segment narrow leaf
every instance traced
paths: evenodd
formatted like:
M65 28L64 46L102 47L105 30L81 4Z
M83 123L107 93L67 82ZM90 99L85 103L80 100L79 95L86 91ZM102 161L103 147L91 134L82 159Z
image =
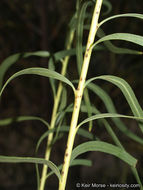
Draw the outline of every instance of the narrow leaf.
M109 17L106 19L105 19L99 23L99 27L108 21L109 21L116 18L127 17L132 17L136 18L143 19L143 14L132 13L129 13L125 14L120 14Z
M8 57L1 63L0 68L0 89L2 88L2 84L4 76L6 72L9 68L10 67L15 63L21 58L27 58L31 56L36 56L45 57L49 57L50 55L51 54L47 51L37 51L35 52L21 53L17 53Z
M39 117L31 116L18 116L15 118L11 118L1 119L0 122L0 126L3 126L11 124L13 122L19 122L32 120L36 120L42 122L48 129L49 127L49 123L43 119Z
M90 82L94 80L99 79L105 80L112 83L117 86L121 90L125 97L134 115L138 117L143 117L143 111L133 91L129 84L124 80L118 77L109 75L102 75L104 76L95 77L91 79L90 79L86 82L85 86L89 84ZM143 133L143 125L141 124L139 124L141 130Z
M142 36L128 33L116 33L108 35L104 37L103 37L97 41L97 42L93 44L92 48L96 45L102 42L112 40L122 40L134 43L138 45L143 46L143 38Z
M109 41L103 41L104 45L112 52L118 54L136 54L140 55L143 53L139 51L126 48L121 48L116 46L112 43ZM106 35L102 29L100 27L97 32L97 36L100 38L105 37L103 36L107 36Z
M143 52L127 48L118 47L116 46L108 40L107 41L103 41L104 45L112 52L118 54L133 54L142 55L143 53ZM100 28L98 28L97 32L97 36L100 38L105 37L106 35L102 29ZM90 26L91 25L84 25L84 29L89 30ZM97 46L94 46L93 51L94 49L94 48Z
M143 120L143 117L138 117L125 115L113 113L101 113L103 114L98 114L90 117L82 121L77 127L77 129L83 125L84 124L90 122L88 121L98 120L96 119L110 118L117 117L130 119L141 120L139 121Z
M60 74L54 71L48 70L50 69L41 68L37 68L33 67L35 68L30 68L22 70L16 73L9 78L4 85L0 93L0 97L1 96L3 91L9 82L13 79L19 76L27 74L32 74L46 77L50 77L61 81L67 84L71 87L72 87L72 88L75 93L75 89L73 85L67 78Z
M25 157L18 157L4 156L0 156L0 162L3 163L31 163L40 164L44 164L46 165L55 173L59 180L60 180L60 174L59 170L55 164L50 161L48 161L44 159L39 158Z
M115 156L119 158L131 166L136 167L137 161L136 159L124 150L123 149L111 144L105 142L99 141L89 141L91 142L87 142L79 145L72 151L71 162L71 164L73 160L78 156L86 152L93 151L98 151L110 154Z
M117 113L117 111L112 100L108 94L99 86L93 83L89 83L87 86L88 90L89 89L99 97L103 102L106 108L109 113ZM115 124L119 129L121 131L126 135L137 142L143 144L143 139L139 137L135 134L130 131L122 121L120 118L112 118L112 119ZM104 123L105 125L107 121L105 121ZM107 123L106 127L108 125ZM96 109L95 111L97 111ZM92 109L93 111L93 108Z

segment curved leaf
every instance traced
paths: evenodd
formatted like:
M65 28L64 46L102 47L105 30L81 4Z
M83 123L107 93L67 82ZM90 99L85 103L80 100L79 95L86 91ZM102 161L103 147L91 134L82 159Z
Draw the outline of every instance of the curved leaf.
M142 55L143 53L143 52L127 48L121 48L116 46L108 40L107 41L103 41L104 45L112 52L118 54L133 54ZM103 36L107 36L106 35L102 29L100 28L98 28L97 32L97 36L100 38L105 37ZM90 26L91 25L84 25L84 29L89 30ZM96 46L95 44L94 49Z
M51 54L47 51L37 51L35 52L21 53L17 53L8 57L1 63L0 68L0 89L2 88L2 84L4 76L6 72L9 68L11 66L21 58L27 58L31 56L47 57L51 56L49 55Z
M49 123L43 119L39 117L31 116L18 116L15 118L11 118L1 119L0 122L0 126L3 126L11 124L13 122L30 121L28 120L37 120L41 122L49 128Z
M110 154L115 156L119 158L128 164L133 167L136 167L137 161L136 159L124 150L123 149L111 144L105 142L99 141L89 141L91 142L87 142L79 145L75 148L73 149L71 157L71 164L72 162L75 158L83 153L90 151L98 151Z
M91 121L104 118L110 118L117 117L130 119L141 120L139 121L143 120L143 117L138 117L125 115L113 113L101 113L103 114L98 114L90 117L82 121L77 127L77 129L83 125L84 124L90 121Z
M97 41L97 42L93 44L92 48L96 45L102 42L112 40L122 40L126 41L131 42L138 45L143 46L143 38L142 36L128 33L114 33L109 35L108 35L104 37L103 37Z
M55 69L55 65L53 64L59 61L62 63L63 58L65 58L67 56L71 56L76 55L76 50L75 48L73 49L59 51L54 54L53 54L49 60L49 69L54 71ZM50 82L54 96L55 98L56 94L56 84L54 80L50 78ZM105 49L101 46L97 46L92 50L97 50L99 51ZM85 47L86 46L82 47L81 51L84 52L85 52Z
M91 79L90 79L86 82L85 86L89 84L90 82L94 80L99 79L105 80L112 83L117 86L121 90L125 97L134 115L138 117L143 117L143 111L132 89L128 83L124 80L118 77L109 75L102 75L104 76L95 77ZM143 124L140 123L139 125L142 132L143 132Z
M97 94L97 95L103 102L106 108L109 113L117 113L117 112L112 100L108 94L101 88L97 85L93 83L89 83L87 86L88 90L89 89L96 94ZM126 135L137 142L141 143L142 145L143 143L143 139L139 137L135 134L130 131L122 121L118 118L112 118L112 119L115 124L119 129L120 130ZM109 125L106 120L102 122L108 127L106 128L110 128L107 126ZM94 113L98 113L98 112L96 109ZM92 109L93 111L93 108Z
M45 57L49 57L50 56L50 52L41 50L42 51L31 52L27 52L23 54L23 58L28 58L26 57L32 56Z
M103 13L103 15L106 15L110 13L112 9L112 3L111 5L110 1L107 0L103 0L103 5L106 6L107 9L106 12Z
M52 71L48 69L42 68L40 68L36 67L38 68L33 67L35 68L30 68L22 70L16 73L9 78L4 85L1 91L0 92L0 96L1 96L3 91L9 82L13 79L19 76L27 74L32 74L46 77L50 77L61 81L67 84L71 87L72 87L72 88L75 93L75 89L73 85L67 78L60 74L54 71Z
M143 53L139 51L126 48L121 48L116 46L112 43L109 41L105 41L103 42L106 47L112 52L118 54L135 54L140 55ZM103 36L107 36L106 35L102 29L100 27L97 32L97 36L100 38L105 37Z
M70 163L70 168L72 166L81 165L84 166L82 165L87 166L92 166L92 164L91 160L83 159L74 159L72 163Z
M59 180L60 180L60 174L59 170L55 164L50 161L48 161L44 159L40 158L24 157L18 157L4 156L0 156L0 162L3 163L31 163L40 164L44 164L46 165L55 173Z
M123 147L119 140L117 136L110 125L107 121L106 119L101 119L101 122L105 127L108 133L111 137L117 146L121 147L122 149ZM94 106L94 108L92 105L92 113L97 114L101 114L98 109ZM84 111L86 111L86 107L85 106L81 106L81 110ZM141 141L143 145L143 141L141 138L142 141ZM128 132L127 133L128 135Z
M108 112L113 113L117 113L113 103L110 97L98 86L92 83L89 83L87 87L99 96L104 103L108 111ZM115 124L124 134L132 139L137 142L141 144L143 144L143 139L130 131L121 120L117 117L113 117L111 118ZM102 119L101 120L102 122L109 134L112 138L116 145L119 145L121 148L120 144L121 145L119 141L118 140L116 135L107 121L108 120ZM91 110L93 114L100 114L99 110L97 110L95 106L91 106ZM81 112L83 112L87 113L87 109L85 105L82 104L81 107ZM68 112L72 112L73 110L72 108L68 110Z
M120 14L109 17L105 19L98 24L99 27L108 21L109 21L116 18L127 17L132 17L136 18L143 19L143 14L132 13L128 13L126 14Z

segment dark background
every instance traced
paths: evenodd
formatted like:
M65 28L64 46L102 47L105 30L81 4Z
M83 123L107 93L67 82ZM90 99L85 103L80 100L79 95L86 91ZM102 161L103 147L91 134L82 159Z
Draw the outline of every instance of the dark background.
M75 10L75 5L76 1L54 0L20 0L22 1L15 0L11 1L7 0L0 0L0 63L7 57L15 53L42 50L46 50L52 53L64 49L64 42L68 27L69 21ZM0 103L0 118L15 117L18 115L30 115L39 116L50 122L50 118L52 110L52 94L48 79L41 77L33 77L29 76L13 80L6 89ZM103 52L98 52L95 57L93 55L89 72L88 77L91 77L104 74L110 74L122 77L131 85L142 107L143 104L142 94L143 76L142 55L116 55L106 50ZM127 176L126 183L136 183L127 165L112 156L101 153L90 153L83 156L93 160L93 168L83 167L72 168L69 175L68 186L68 190L72 189L76 189L75 182L91 182L102 183L117 182L124 183L124 175ZM30 122L14 123L9 126L0 127L0 155L23 156L34 156L35 147L38 139L46 130L44 126L38 122L34 121ZM28 164L0 164L0 190L32 190L36 189L36 181L35 166ZM138 19L122 18L109 22L103 26L104 31L108 34L116 32L128 32L136 34L143 35L143 21ZM110 0L114 8L109 15L132 12L143 13L143 0L122 0L118 1L114 0ZM11 67L6 74L5 80L18 70L34 66L48 67L48 59L44 58L33 58L23 59ZM130 109L120 91L111 85L101 84L112 97L119 113L131 113ZM139 159L138 167L141 167L141 163L143 147L127 138L117 130L117 131L127 150ZM57 164L62 163L66 139L65 137L55 145L52 153L51 160ZM115 42L115 44L121 47L126 47L136 49L142 51L142 48L132 44L124 42ZM49 190L57 189L57 179L53 177L48 180L47 186ZM108 136L101 128L94 131L101 139L110 141ZM125 121L132 131L140 135L135 122L131 121ZM77 77L75 67L70 65L68 78ZM46 142L44 142L40 148L38 156L43 158ZM100 110L104 112L104 107L98 99L93 101ZM77 136L76 144L78 144L87 140ZM73 58L69 63L74 66L75 59ZM142 177L143 175L140 168L139 172ZM85 34L85 42L87 35ZM72 102L72 96L70 98Z

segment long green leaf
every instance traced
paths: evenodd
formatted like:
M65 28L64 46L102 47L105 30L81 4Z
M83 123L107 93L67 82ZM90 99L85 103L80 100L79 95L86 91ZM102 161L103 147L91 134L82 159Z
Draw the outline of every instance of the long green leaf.
M115 46L115 45L108 40L107 41L103 41L104 45L112 52L118 54L133 54L142 55L143 53L143 52L127 48L123 48ZM106 36L105 32L100 28L98 28L97 35L99 38L102 38ZM89 30L90 26L91 25L84 25L84 29ZM96 47L95 45L94 48Z
M88 167L92 166L92 161L91 160L83 159L74 159L72 163L70 163L70 167L73 166L79 165L86 166L90 166Z
M104 76L95 77L91 79L90 79L86 82L85 86L89 84L90 82L94 80L99 79L105 80L112 83L117 86L121 90L125 97L134 115L138 117L143 117L143 111L133 91L129 84L124 80L118 77L109 75L102 75ZM139 124L141 130L143 133L143 125L141 124Z
M101 119L101 122L105 127L108 133L111 137L117 146L121 147L122 149L123 147L119 140L117 136L110 125L106 119ZM94 106L92 106L91 109L93 114L101 114L99 110ZM82 105L81 108L81 110L86 112L87 111L86 107ZM141 140L143 141L142 138ZM143 145L143 142L142 143Z
M4 85L0 93L0 97L1 96L3 91L9 82L13 79L19 76L27 74L40 75L38 76L50 77L61 81L67 84L71 87L72 87L72 88L75 93L75 89L73 85L67 78L60 74L54 71L52 71L48 69L42 68L38 68L39 67L35 68L30 68L22 70L16 73L9 78Z
M134 50L127 48L121 48L116 46L112 43L109 41L103 41L104 45L112 52L118 54L134 54L141 55L142 53L142 52L135 50ZM103 36L107 36L106 35L102 29L100 27L97 32L97 36L100 38L105 37Z
M100 87L92 83L90 84L88 84L88 86L90 90L90 86L93 91L94 92L101 98L105 105L108 111L108 112L113 113L117 113L117 112L111 99ZM126 135L135 141L141 144L143 144L143 139L130 131L120 119L121 118L115 117L110 118L112 119L115 124L119 129L120 130ZM112 138L116 145L120 145L120 142L118 140L116 135L112 129L109 123L105 119L101 119L102 122L109 134ZM97 110L95 106L91 106L92 114L100 114L99 110ZM82 104L81 107L81 112L87 113L87 109L85 105ZM68 111L68 112L72 112L73 110L71 107Z
M0 126L3 126L11 124L13 122L19 122L32 120L36 120L42 122L48 129L49 127L49 123L43 119L39 117L31 116L18 116L15 118L11 118L1 119L0 122Z
M75 158L83 153L90 151L98 151L110 154L115 156L119 158L128 164L133 167L136 167L137 161L136 159L124 150L123 149L111 144L105 142L99 141L89 141L91 142L87 142L79 145L72 151L71 162L72 164L72 162Z
M51 56L49 55L51 54L47 51L37 51L35 52L21 53L17 53L13 55L10 56L3 61L0 66L0 89L2 88L2 84L4 76L6 72L9 68L10 67L15 63L21 58L27 58L31 56L47 57Z
M104 124L107 130L111 136L117 146L118 146L123 150L126 152L124 148L120 142L116 135L106 120L104 119L103 118L107 118L106 117L106 115L108 119L108 115L110 118L110 114L97 114L96 116L91 116L93 117L88 118L81 123L82 124L83 124L90 121L90 120L99 119L99 118L103 120L102 121ZM137 169L131 166L132 171L137 181L141 186L141 190L143 188L142 185L140 178L138 174ZM119 117L121 116L121 117L124 116L122 117L132 118L130 119L134 118L135 120L135 118L135 117L126 116L122 115L122 116L120 115ZM111 114L112 116L114 115L116 117L114 114ZM98 113L98 111L94 111L96 112ZM140 118L136 118L136 119L138 119ZM80 150L80 147L79 148Z
M60 174L59 170L55 164L50 161L48 161L44 159L40 158L24 157L18 157L4 156L0 156L0 162L3 163L31 163L40 164L44 164L46 165L55 173L59 180L60 180Z
M109 17L106 19L105 19L98 24L99 27L108 21L109 21L116 18L127 17L132 17L136 18L143 19L143 14L129 13L125 14L120 14Z
M84 124L94 120L106 118L120 117L121 118L133 119L142 121L143 119L143 117L138 117L125 115L113 113L101 113L103 114L98 114L90 117L82 121L77 127L77 129L83 125Z
M101 119L101 120L105 126L108 132L111 136L116 145L120 147L121 149L125 150L123 146L122 145L114 132L111 127L105 119ZM140 178L138 174L138 173L137 169L131 166L131 169L137 181L141 186L141 190L143 188L142 185ZM93 112L98 113L98 117L99 116L99 112L100 111L96 110ZM89 119L93 119L94 115L93 117L86 119L88 120ZM93 111L95 109L94 107ZM104 114L103 114L104 116L106 115ZM95 118L97 116L96 114ZM100 115L102 115L101 113Z
M110 97L102 88L95 84L91 82L87 86L87 88L96 94L103 102L106 108L109 113L117 113L117 111L115 107L111 98ZM119 119L121 118L112 118L112 119L115 124L119 129L120 130L126 135L137 142L141 143L142 145L143 143L143 139L139 137L135 134L130 131L122 121L122 120ZM107 125L105 126L108 126L108 124L106 124L107 121L102 122ZM92 109L93 111L93 108Z
M50 56L50 52L41 50L42 51L31 52L27 52L23 54L23 58L28 58L26 57L32 56L45 57L49 57Z
M116 33L108 35L104 37L103 37L97 41L97 42L93 44L92 48L96 45L102 42L112 40L122 40L134 43L138 45L143 46L143 38L142 36L128 33Z

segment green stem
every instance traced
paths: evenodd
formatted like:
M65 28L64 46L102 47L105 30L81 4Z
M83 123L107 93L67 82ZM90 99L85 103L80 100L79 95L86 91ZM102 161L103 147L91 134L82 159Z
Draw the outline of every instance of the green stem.
M65 190L65 189L67 178L70 162L71 155L73 147L75 137L77 130L77 125L79 114L81 103L82 98L84 89L84 86L88 70L90 60L92 51L92 49L91 47L94 42L95 37L98 27L98 20L100 13L101 8L103 0L97 0L96 3L92 19L92 21L89 33L86 49L84 57L83 64L79 81L78 87L76 91L75 98L74 107L71 121L69 134L68 138L67 145L64 158L63 168L61 174L61 179L59 183L59 190Z
M54 103L52 115L51 119L50 128L51 129L53 129L55 126L57 115L58 108L59 104L62 91L63 87L61 82L60 81L58 88ZM48 160L49 160L51 152L51 147L53 139L53 133L50 133L47 140L47 146L45 154L45 159ZM48 168L45 164L43 167L41 179L39 190L44 190L45 185L46 181L47 170ZM69 59L69 56L66 56L63 62L63 64L61 74L64 75L65 75L66 72ZM74 35L74 31L72 28L70 31L69 38L67 46L67 50L71 48L71 46L73 39Z

